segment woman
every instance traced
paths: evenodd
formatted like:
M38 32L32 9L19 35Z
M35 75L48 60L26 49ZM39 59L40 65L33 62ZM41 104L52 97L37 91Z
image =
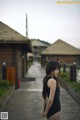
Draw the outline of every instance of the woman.
M47 118L47 120L60 120L60 112L61 108L60 101L60 89L57 79L59 72L60 68L60 64L56 61L51 61L47 64L46 71L46 75L43 80L43 88L42 95L44 100L43 111L42 116L48 117Z

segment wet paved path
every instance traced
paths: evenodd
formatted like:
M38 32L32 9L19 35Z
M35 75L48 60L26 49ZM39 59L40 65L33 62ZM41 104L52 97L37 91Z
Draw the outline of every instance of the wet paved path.
M36 78L35 81L23 81L22 80L20 89L16 90L13 94L9 102L4 111L7 111L9 115L9 120L46 120L46 119L41 117L42 105L42 97L41 93L42 87L42 78L43 78L45 74L44 70L40 65L39 63L34 62L30 69L29 68L28 75L26 76L31 76ZM80 107L67 92L65 89L61 88L61 104L62 108L61 115L61 120L80 120Z

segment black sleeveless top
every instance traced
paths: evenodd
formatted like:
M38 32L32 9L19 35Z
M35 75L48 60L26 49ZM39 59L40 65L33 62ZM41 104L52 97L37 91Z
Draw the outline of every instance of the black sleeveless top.
M56 87L55 94L52 106L51 107L48 112L47 117L48 119L50 117L61 110L60 99L60 89L58 84L56 80ZM47 85L47 97L49 97L50 93L50 89ZM48 80L52 78L53 77L48 77Z

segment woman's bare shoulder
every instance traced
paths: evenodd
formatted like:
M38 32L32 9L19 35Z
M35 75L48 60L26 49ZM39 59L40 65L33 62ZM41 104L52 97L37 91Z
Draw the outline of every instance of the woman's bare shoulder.
M53 86L57 85L56 84L56 80L52 78L49 79L47 85L48 83L48 87Z

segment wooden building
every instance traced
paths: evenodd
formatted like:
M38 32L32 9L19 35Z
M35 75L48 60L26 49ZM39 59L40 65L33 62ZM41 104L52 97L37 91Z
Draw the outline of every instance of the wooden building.
M32 52L32 47L29 39L28 39L16 31L14 30L10 27L2 22L0 22L0 68L1 68L3 63L5 62L7 67L15 67L16 73L16 79L19 78L24 77L24 76L27 71L27 54L28 52Z
M41 61L42 65L44 65L50 60L56 59L57 60L61 62L61 63L72 64L75 62L79 65L80 65L80 50L69 44L59 39L51 45L41 53Z
M35 59L37 59L41 58L41 52L47 48L50 44L47 42L37 39L31 39L31 41L33 49L33 54Z

